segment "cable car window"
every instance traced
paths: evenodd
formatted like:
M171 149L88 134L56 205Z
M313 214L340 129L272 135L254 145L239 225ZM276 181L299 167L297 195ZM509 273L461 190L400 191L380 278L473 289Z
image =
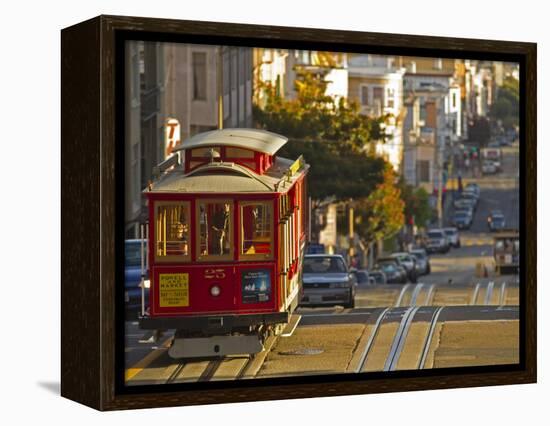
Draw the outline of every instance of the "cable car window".
M157 260L176 261L188 261L190 257L189 245L190 239L190 210L188 202L157 202L155 216L155 255Z
M213 151L219 158L221 155L221 149L218 147L206 147L204 148L198 148L192 149L191 154L192 157L196 159L199 158L205 158L209 159L211 156Z
M252 151L247 149L228 147L226 149L226 156L229 158L254 158L254 151Z
M252 202L248 203L241 203L240 208L241 239L240 254L240 258L271 258L273 253L272 241L273 233L273 206L271 202Z
M207 201L198 201L197 211L198 241L198 259L203 260L208 258L225 259L231 259L232 255L233 211L231 202L227 200L215 200Z

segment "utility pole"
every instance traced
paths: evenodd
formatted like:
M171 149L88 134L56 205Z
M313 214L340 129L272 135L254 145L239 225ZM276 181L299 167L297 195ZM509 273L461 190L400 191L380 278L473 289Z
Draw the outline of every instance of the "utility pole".
M218 49L217 68L217 81L218 115L218 129L223 129L223 47L219 45Z
M354 248L354 209L351 205L349 208L349 217L348 215L349 223L349 264L351 265L353 257L355 253Z
M438 227L441 228L443 227L443 148L439 142L437 153L437 169L438 177L437 200L437 207Z

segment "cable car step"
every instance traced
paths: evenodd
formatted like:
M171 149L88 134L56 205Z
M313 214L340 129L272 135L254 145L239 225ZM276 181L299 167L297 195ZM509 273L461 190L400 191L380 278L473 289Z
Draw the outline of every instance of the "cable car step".
M302 317L302 316L297 314L293 314L290 318L289 322L283 330L281 334L282 337L291 337L294 331L297 327Z
M261 352L264 348L258 336L254 335L238 335L234 336L216 336L205 338L174 338L172 345L167 352L171 358L196 358L248 354L255 354Z

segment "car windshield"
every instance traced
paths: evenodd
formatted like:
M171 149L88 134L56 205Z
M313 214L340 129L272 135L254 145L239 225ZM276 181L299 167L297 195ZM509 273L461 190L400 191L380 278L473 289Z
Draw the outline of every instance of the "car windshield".
M395 265L392 263L382 263L379 265L382 270L387 273L390 272L390 273L395 271L396 269Z
M451 236L453 236L458 232L454 229L445 229L444 231L446 235Z
M135 267L141 265L141 245L139 241L137 242L125 242L125 263L126 267Z
M493 223L503 223L504 221L504 217L502 216L494 216L493 219Z
M428 237L431 238L441 238L443 237L443 233L440 231L429 231L428 233Z
M407 262L411 260L407 255L395 255L391 257L393 257L397 259L401 262Z
M304 260L303 273L346 273L346 268L342 258L338 257L306 257Z
M466 211L458 211L453 215L457 218L460 218L465 217L469 215ZM449 233L448 231L445 231L447 235L449 235L453 234L453 232Z

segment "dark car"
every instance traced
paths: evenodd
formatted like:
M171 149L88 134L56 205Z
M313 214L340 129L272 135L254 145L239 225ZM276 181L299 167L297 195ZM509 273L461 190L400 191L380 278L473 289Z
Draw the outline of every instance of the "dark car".
M386 284L387 282L386 274L381 270L375 269L374 269L369 272L369 278L372 284Z
M407 273L404 267L400 265L397 259L389 257L390 258L379 258L375 266L375 269L381 270L386 274L387 283L407 283Z
M349 271L344 259L341 255L326 255L318 254L304 256L302 283L303 285L303 294L300 305L304 306L309 305L342 305L347 308L352 308L355 304L355 277Z
M141 281L141 245L142 241L138 239L125 240L125 304L127 317L136 317L141 314L142 300L142 290L140 285ZM145 306L148 306L148 290L144 292L145 300ZM147 254L147 241L144 242L144 249L145 257ZM145 278L145 285L147 288L148 282L148 275Z
M491 216L491 220L489 221L488 222L489 229L491 232L495 232L506 228L506 221L504 215L500 214L496 214Z
M351 273L355 276L356 284L359 286L368 285L370 282L369 277L369 273L366 269L362 269L360 270L352 270Z

